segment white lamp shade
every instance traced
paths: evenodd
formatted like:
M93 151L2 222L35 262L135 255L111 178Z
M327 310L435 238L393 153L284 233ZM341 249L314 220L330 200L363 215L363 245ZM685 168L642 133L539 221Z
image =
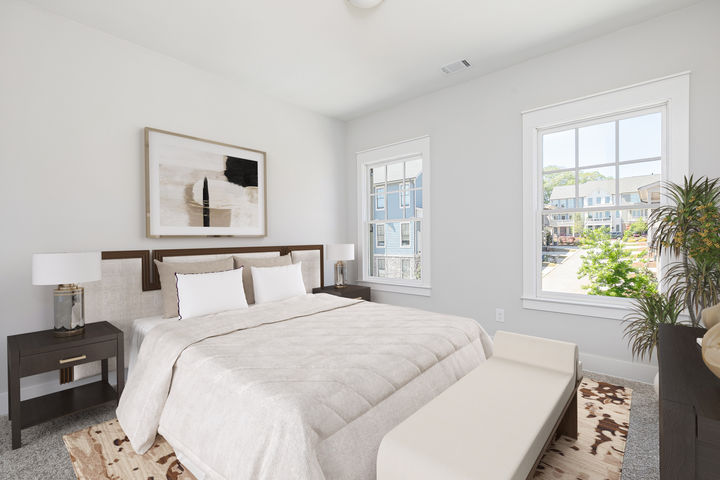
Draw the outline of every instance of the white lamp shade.
M34 254L32 260L32 285L48 285L69 284L101 280L101 252L84 252L82 253L62 253Z
M333 261L345 261L354 260L354 244L332 244L327 246L327 259Z

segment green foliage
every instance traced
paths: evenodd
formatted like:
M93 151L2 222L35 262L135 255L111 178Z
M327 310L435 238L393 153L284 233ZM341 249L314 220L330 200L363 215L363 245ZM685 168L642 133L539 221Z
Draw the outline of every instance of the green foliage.
M646 354L650 360L657 343L659 324L677 324L679 316L683 308L683 299L676 295L663 295L656 292L645 294L635 299L632 312L625 317L624 338L628 339L633 356L644 360Z
M545 204L550 203L550 197L554 188L558 186L571 185L575 185L575 172L571 171L564 172L545 174L543 179L544 199ZM598 172L580 172L579 177L579 183L582 184L591 181L608 179L609 177L603 175ZM544 168L547 170L553 170L558 169L561 167L553 166L549 166Z
M626 232L632 235L637 234L646 234L648 230L648 226L646 221L642 219L639 219L634 222Z
M584 218L582 213L574 213L573 216L573 234L577 236L578 235L580 235L584 228Z
M599 229L586 229L581 239L581 245L584 250L581 267L578 271L578 279L587 276L590 280L590 285L582 287L588 289L588 294L621 297L638 297L647 293L653 293L657 291L657 283L654 276L645 266L638 268L633 264L646 261L626 249L621 241L611 239L608 227Z
M654 210L650 215L649 224L655 230L650 245L658 255L667 252L675 256L679 260L669 265L665 278L669 287L669 292L682 298L694 325L699 324L699 314L703 308L720 303L720 273L720 179L711 179L702 176L696 180L691 176L685 178L682 185L668 182L664 187L669 203Z
M660 206L651 213L648 224L654 230L649 244L658 257L665 252L680 260L670 263L665 272L663 284L667 286L665 294L647 294L635 299L632 313L626 317L625 336L629 341L634 356L642 358L647 354L651 357L656 344L659 325L663 323L678 324L678 316L683 309L687 309L693 326L699 325L699 314L703 308L720 302L720 180L701 177L696 180L691 176L685 178L682 185L671 183L664 184L665 195L669 201L667 205Z

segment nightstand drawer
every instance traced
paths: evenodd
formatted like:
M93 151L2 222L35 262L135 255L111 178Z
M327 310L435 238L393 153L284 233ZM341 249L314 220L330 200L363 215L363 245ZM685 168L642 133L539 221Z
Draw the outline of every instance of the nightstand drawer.
M72 366L98 360L104 359L115 355L117 347L117 342L111 340L84 345L76 346L38 354L22 356L20 360L20 368L21 376L27 376Z

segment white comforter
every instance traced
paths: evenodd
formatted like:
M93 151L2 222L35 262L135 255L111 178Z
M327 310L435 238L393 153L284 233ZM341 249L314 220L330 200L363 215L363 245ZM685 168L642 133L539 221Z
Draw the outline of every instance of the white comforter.
M477 322L469 319L324 295L310 295L240 310L164 324L152 329L145 339L117 409L118 420L138 454L149 450L158 430L178 452L209 478L242 479L275 479L374 478L377 449L384 434L490 355L491 341Z

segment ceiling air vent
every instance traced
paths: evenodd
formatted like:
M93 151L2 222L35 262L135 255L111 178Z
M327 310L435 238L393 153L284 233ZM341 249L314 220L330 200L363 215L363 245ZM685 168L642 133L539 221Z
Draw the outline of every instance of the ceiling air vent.
M471 64L466 60L461 60L446 65L441 67L442 71L446 74L451 74L463 70L470 68Z

